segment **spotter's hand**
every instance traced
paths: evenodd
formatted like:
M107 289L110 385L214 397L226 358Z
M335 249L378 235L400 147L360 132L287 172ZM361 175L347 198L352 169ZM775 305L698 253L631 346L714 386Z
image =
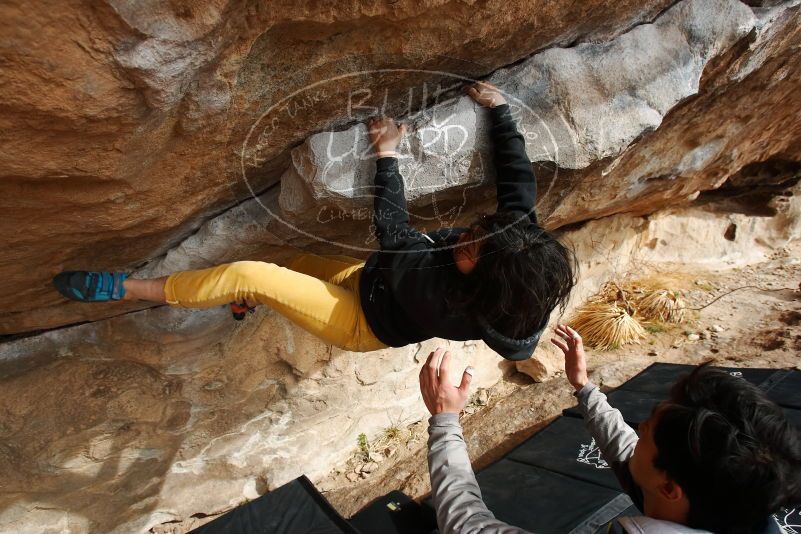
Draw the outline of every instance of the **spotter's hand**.
M432 415L443 413L460 413L464 408L468 398L469 386L472 379L473 369L469 367L464 371L459 387L453 386L450 370L451 353L440 348L430 354L419 375L422 396L427 408Z
M566 325L558 325L555 332L560 338L552 338L551 342L563 351L565 358L565 370L567 378L570 383L577 391L584 387L589 380L587 374L586 357L581 336L574 330Z

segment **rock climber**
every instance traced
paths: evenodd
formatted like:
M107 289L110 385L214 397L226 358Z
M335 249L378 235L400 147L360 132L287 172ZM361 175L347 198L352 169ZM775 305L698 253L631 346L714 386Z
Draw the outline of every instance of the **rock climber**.
M479 81L464 88L474 102L489 109L497 182L497 212L479 218L468 228L449 228L426 234L412 228L407 210L403 179L399 171L397 148L406 130L387 117L372 120L369 124L370 141L376 153L376 168L373 218L380 249L364 262L350 257L301 255L284 267L260 261L240 261L200 270L178 272L156 279L134 279L121 272L68 271L56 275L52 283L66 298L87 302L148 300L188 308L203 308L238 302L267 305L327 343L351 351L370 351L390 347L399 347L436 337L457 340L481 340L502 356L516 361L530 357L555 307L563 306L575 282L575 261L572 251L539 225L535 213L536 181L522 135L518 131L508 104L498 88Z
M770 516L783 507L801 504L801 435L786 419L781 408L768 399L757 387L724 371L703 365L673 385L669 399L657 405L649 418L639 425L639 435L625 422L620 412L608 404L605 396L588 378L582 336L566 325L558 325L553 343L564 352L566 375L574 389L588 429L623 488L643 515L616 518L603 531L616 534L779 533L779 528ZM458 387L453 385L449 367L450 354L440 349L430 354L420 373L421 394L430 414L428 464L439 531L443 534L489 533L522 534L526 532L496 519L484 504L471 466L458 417L466 403L473 370L467 368Z

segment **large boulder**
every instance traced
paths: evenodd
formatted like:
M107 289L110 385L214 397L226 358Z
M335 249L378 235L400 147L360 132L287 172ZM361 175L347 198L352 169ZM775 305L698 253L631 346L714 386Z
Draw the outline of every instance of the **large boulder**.
M541 195L538 210L550 228L620 212L647 213L667 204L686 202L700 191L715 189L747 165L771 159L799 161L798 122L791 110L798 97L798 5L790 1L755 9L735 0L682 1L648 22L665 5L618 3L593 10L595 31L576 34L587 25L556 11L578 8L557 3L547 5L557 19L542 23L521 42L537 44L531 49L484 54L496 62L476 67L474 46L466 49L463 62L429 55L364 55L357 59L324 47L325 57L288 66L285 58L265 53L268 40L257 28L281 23L257 12L236 37L229 35L244 14L232 6L186 8L168 25L169 13L130 12L122 7L74 7L72 33L94 28L94 61L63 51L59 70L40 74L58 88L41 93L22 90L38 50L17 27L8 38L19 45L11 56L10 87L21 89L8 103L2 165L8 178L1 181L4 214L0 228L9 245L1 270L8 281L0 295L0 332L8 334L117 315L142 307L130 304L85 306L63 301L48 284L58 270L76 268L132 269L176 252L187 238L196 244L200 227L228 209L264 228L263 257L283 261L291 247L364 256L375 246L369 231L369 199L364 195L372 163L364 149L362 119L384 108L417 126L408 140L406 173L417 222L426 226L459 223L493 206L484 114L465 99L453 98L458 84L522 57L489 77L507 91L529 140L529 155L538 165ZM253 258L255 243L239 245L239 227L227 229L231 240L208 257ZM141 99L121 98L112 106L57 106L57 100L110 99L115 95L141 94ZM65 74L66 64L77 72L110 72L83 86ZM52 132L51 137L25 141L30 130ZM519 14L506 21L514 27L535 16ZM133 29L152 37L119 41ZM112 82L125 73L133 78L120 82L126 89L115 89ZM15 9L7 4L8 20L15 20ZM70 171L58 170L60 161L69 161ZM367 31L352 20L351 32Z
M116 315L134 309L130 306L76 306L66 302L50 288L49 279L60 270L80 268L131 269L163 254L196 231L205 220L274 185L287 166L289 149L313 133L362 120L386 100L393 114L420 107L447 72L467 77L482 76L544 48L595 39L606 40L654 17L673 0L573 1L553 0L535 5L525 0L494 0L480 5L411 0L371 4L350 0L330 5L313 1L260 3L247 0L212 0L196 2L150 1L144 4L115 0L88 2L72 0L33 5L19 1L3 2L0 10L3 39L3 111L0 117L0 235L6 245L0 268L0 333L21 332ZM251 128L271 109L283 113L280 126L245 150ZM304 100L314 83L325 89ZM247 158L246 185L242 173L243 150Z

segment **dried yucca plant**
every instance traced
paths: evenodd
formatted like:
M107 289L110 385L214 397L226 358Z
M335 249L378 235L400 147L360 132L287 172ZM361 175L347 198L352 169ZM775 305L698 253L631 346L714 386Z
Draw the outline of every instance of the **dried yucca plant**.
M639 339L645 335L645 331L639 322L624 308L614 303L594 301L584 305L574 313L569 323L582 337L585 343L590 346L602 350L607 350L620 347L626 344L639 342Z
M636 302L636 308L641 315L648 320L655 321L660 321L670 323L682 323L685 317L686 302L675 292L662 289L649 292Z
M603 284L596 294L595 294L588 299L588 302L601 303L613 303L622 298L625 298L625 292L616 282L611 281Z

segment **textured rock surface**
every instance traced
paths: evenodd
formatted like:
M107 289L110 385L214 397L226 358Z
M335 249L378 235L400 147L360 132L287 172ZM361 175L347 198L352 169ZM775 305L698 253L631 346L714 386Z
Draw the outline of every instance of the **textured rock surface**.
M801 16L797 1L769 9L758 9L755 27L748 36L707 68L701 81L701 92L670 111L659 128L616 158L602 160L568 178L574 185L568 193L558 198L545 199L543 209L550 213L550 223L558 226L580 220L579 212L595 217L622 211L647 214L656 205L679 203L695 198L699 191L712 190L744 173L749 174L761 167L779 167L788 163L792 174L798 173L801 150L799 116L788 110L797 108L799 96L797 88L801 80L801 61L797 61L801 42ZM624 192L607 187L606 183L624 183ZM766 184L771 181L763 176L759 183ZM787 175L777 172L774 177Z
M617 212L648 212L667 204L685 202L744 173L758 176L751 184L789 180L799 169L798 122L789 108L769 108L778 98L794 99L799 74L778 60L756 66L769 57L768 48L780 57L797 53L799 10L796 1L754 14L745 4L724 0L694 0L679 3L662 14L654 24L641 25L607 43L585 44L566 49L552 48L508 69L499 70L489 78L507 90L528 141L529 157L540 162L539 177L541 197L538 212L550 228ZM290 166L281 178L280 194L271 190L220 216L162 259L144 269L143 274L162 273L258 254L254 247L262 247L264 256L279 262L291 253L279 248L282 243L323 251L347 249L353 255L364 255L375 245L366 224L371 214L368 190L374 166L361 123L346 130L317 133L292 152ZM492 210L491 170L485 112L463 97L443 103L408 118L414 127L405 141L401 164L415 225L428 229L455 224L472 216L477 210ZM695 112L690 126L676 121L655 130L673 105L698 91L702 72L710 60L716 60L709 85L717 88L671 110L685 121ZM766 108L758 121L779 120L787 122L787 129L763 131L753 115L741 116L746 97L750 104ZM745 164L751 157L788 163L787 168L761 173ZM773 88L741 90L746 68L757 85L763 77ZM698 136L699 146L675 139ZM745 142L753 153L743 154L738 146ZM751 136L765 136L761 143L750 144ZM650 159L639 157L641 145ZM254 222L242 231L245 218ZM539 143L547 137L550 147ZM226 243L246 240L244 245ZM614 70L615 76L601 76Z
M349 455L360 432L367 432L372 436L384 428L420 419L425 409L419 399L418 367L433 346L448 343L434 340L404 349L357 354L334 350L265 309L240 326L234 326L226 309L190 311L160 307L93 324L68 328L2 345L3 377L0 470L5 486L0 502L0 531L34 530L65 523L79 526L77 530L132 532L197 513L217 513L304 473L319 477L334 463ZM500 378L499 360L482 344L457 344L456 365L463 368L468 358L478 370L476 384L486 387ZM26 366L13 360L20 353L25 355Z
M0 230L5 246L0 267L0 333L15 333L120 315L1 344L0 358L0 530L142 531L159 524L224 510L300 474L319 475L350 452L360 431L373 436L396 421L423 417L415 380L420 359L437 342L363 355L331 350L265 309L241 326L224 309L189 311L162 308L132 312L134 306L66 304L48 285L52 274L66 268L127 268L149 276L245 258L283 262L298 250L365 256L375 245L369 229L370 201L363 193L372 173L360 121L382 107L414 124L402 163L415 224L426 229L463 222L494 206L484 112L453 92L461 77L488 76L511 95L537 169L541 195L538 211L549 228L564 227L581 260L582 272L574 303L592 293L605 280L646 264L701 263L723 267L758 261L799 234L798 176L801 166L801 9L797 0L753 8L735 0L497 2L481 5L405 1L376 5L338 3L336 11L308 3L261 4L235 0L179 3L63 2L39 10L8 2L1 6L4 108L0 116ZM453 343L451 348L480 368L478 386L490 384L510 368L481 343ZM544 352L520 368L541 381L559 371L560 360Z
M636 138L657 128L668 111L684 98L697 93L702 72L710 60L725 51L754 28L755 20L751 9L739 2L691 0L676 4L653 23L639 26L609 42L581 44L570 48L551 48L512 67L498 70L488 79L506 92L526 138L529 157L535 162L552 162L565 169L582 169L599 160L619 155ZM411 201L426 193L452 187L464 187L493 178L491 145L488 141L488 114L465 96L412 118L413 127L403 146L400 164ZM308 195L288 194L282 197L282 208L293 213L319 207L320 202L349 200L368 205L375 168L368 144L366 127L361 123L345 131L316 134L292 152L292 166L282 178L282 187L292 192L298 190L289 181L299 179L307 185Z

